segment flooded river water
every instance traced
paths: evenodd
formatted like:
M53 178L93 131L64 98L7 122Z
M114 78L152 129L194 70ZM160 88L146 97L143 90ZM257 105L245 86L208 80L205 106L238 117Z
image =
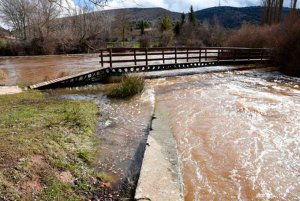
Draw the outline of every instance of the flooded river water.
M10 85L14 85L18 84L25 85L36 83L68 75L96 69L100 68L99 59L99 55L95 54L86 54L84 55L64 55L42 56L2 57L0 57L0 84Z
M101 147L98 165L99 169L125 178L129 171L135 171L139 169L134 167L137 154L145 144L145 140L154 104L166 108L174 137L176 138L181 166L185 199L186 201L227 200L300 200L300 79L287 77L275 72L253 71L244 71L209 73L185 76L156 79L147 81L147 89L143 94L129 101L112 101L98 95L88 95L90 99L95 99L98 103L103 117L97 128L101 143ZM33 83L57 77L63 74L71 74L99 68L97 55L76 56L30 57L4 58L0 58L0 68L7 76L0 81L6 85L14 85L18 83Z
M151 81L151 85L155 86L156 104L164 106L168 111L173 133L177 141L182 165L181 171L183 176L185 201L210 200L300 200L300 194L300 100L299 79L292 79L273 72L257 72L253 71L241 72L215 73L155 80Z

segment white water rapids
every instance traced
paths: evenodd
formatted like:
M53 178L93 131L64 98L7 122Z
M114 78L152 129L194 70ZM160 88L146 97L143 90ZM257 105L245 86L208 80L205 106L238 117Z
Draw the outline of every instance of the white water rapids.
M182 166L181 170L183 177L185 200L189 201L208 200L300 200L300 90L299 85L300 79L291 78L272 72L246 71L202 74L190 76L151 80L149 86L154 87L156 98L156 104L161 104L167 108L173 133L177 141Z

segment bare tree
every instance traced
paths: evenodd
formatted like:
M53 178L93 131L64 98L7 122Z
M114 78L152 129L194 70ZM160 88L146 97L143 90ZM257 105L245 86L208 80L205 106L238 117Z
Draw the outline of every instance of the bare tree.
M110 35L111 31L111 26L114 16L112 15L107 16L104 12L93 12L93 9L87 1L80 1L80 7L69 9L70 16L56 20L57 40L60 47L60 51L66 52L65 51L74 53L79 52L83 52L96 51L100 46L102 42ZM84 5L87 3L89 5Z
M291 0L291 8L294 10L298 9L297 8L297 0Z
M114 16L110 15L108 16L101 12L95 12L107 4L108 0L77 0L76 6L69 0L0 0L0 17L10 28L22 45L28 46L29 52L34 46L38 46L39 53L53 53L57 50L65 52L85 52L91 50L95 51L104 40L110 38ZM121 27L120 29L123 43L130 27L130 24L127 16L123 14L117 19Z
M123 48L125 45L125 41L128 34L130 30L131 23L130 22L130 13L125 9L126 10L121 10L116 16L116 27L118 33L120 33L122 44Z
M263 19L263 23L267 24L271 24L280 22L282 13L283 4L283 0L262 0L262 4L264 8Z
M27 40L35 37L39 37L43 38L49 34L51 22L59 16L59 10L57 5L54 1L42 0L0 0L0 10L1 16L6 24L11 27L13 31L17 34L18 38L22 40Z
M32 6L28 0L0 0L0 13L3 20L6 24L13 28L13 29L17 35L21 40L26 40L27 38L26 26L28 25L29 17L28 13L32 10Z

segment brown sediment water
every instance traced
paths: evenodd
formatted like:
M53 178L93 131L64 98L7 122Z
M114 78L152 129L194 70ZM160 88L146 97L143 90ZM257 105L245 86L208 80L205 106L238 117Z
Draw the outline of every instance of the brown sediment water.
M185 201L229 200L300 200L300 178L299 174L300 166L300 79L285 76L277 72L270 72L262 70L209 73L157 79L147 81L147 88L141 96L137 96L129 101L115 101L96 96L92 98L98 101L103 119L99 124L97 131L100 137L101 143L97 166L101 170L109 172L124 181L131 171L138 171L139 162L136 161L136 153L140 153L140 145L144 146L145 135L154 103L165 108L177 144L183 180Z
M96 54L85 54L81 55L64 55L42 56L35 56L13 57L0 57L0 71L4 71L7 75L6 79L0 80L0 84L10 85L23 85L35 83L52 79L82 72L96 69L101 67L99 63L99 56Z
M244 71L209 73L179 77L165 78L147 81L147 89L142 96L138 96L129 101L107 101L101 96L96 96L87 97L97 100L103 117L97 128L101 143L98 165L99 170L108 171L124 180L130 171L138 171L138 165L135 160L145 140L155 96L155 104L163 106L168 113L172 130L177 142L184 188L185 200L189 201L214 200L300 200L300 87L300 79L284 76L276 72L253 71ZM71 56L52 56L0 58L0 69L8 75L2 84L9 85L34 83L66 75L100 68L98 55L73 55Z
M84 89L91 89L93 86L77 88L81 93L77 94L68 94L58 96L62 98L72 99L95 100L99 107L101 117L95 132L99 138L100 144L96 160L94 164L96 169L100 172L104 172L111 176L112 179L110 184L114 192L114 197L132 198L139 174L143 157L147 137L154 108L154 93L152 87L146 87L142 94L134 97L129 100L111 100L102 95L101 92L94 94L82 94ZM111 198L107 198L107 200L111 200Z
M215 200L300 200L300 115L300 79L288 77L275 72L243 71L238 72L231 72L202 74L190 76L160 79L151 81L151 85L155 88L156 104L168 108L168 113L172 130L177 141L181 163L181 170L183 178L185 198L186 201Z

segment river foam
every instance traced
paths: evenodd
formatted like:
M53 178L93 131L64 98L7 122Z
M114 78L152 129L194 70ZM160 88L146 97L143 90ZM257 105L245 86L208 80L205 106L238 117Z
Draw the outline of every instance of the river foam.
M300 102L299 79L295 79L273 72L248 71L243 72L214 73L162 79L150 81L156 92L156 104L160 104L167 108L170 119L172 129L177 141L181 161L185 195L185 200L271 200L300 200L300 180L299 176L300 162L300 115Z

